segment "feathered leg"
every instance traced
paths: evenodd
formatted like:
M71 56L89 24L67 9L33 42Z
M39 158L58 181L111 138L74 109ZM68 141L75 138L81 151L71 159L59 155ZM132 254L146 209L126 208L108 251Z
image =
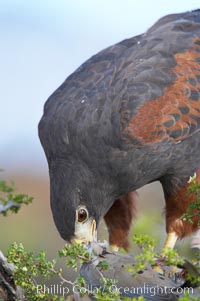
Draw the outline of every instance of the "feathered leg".
M198 228L199 214L199 210L197 209L192 212L192 223L183 220L182 217L187 211L187 210L192 203L196 201L196 197L194 193L191 193L187 190L190 184L187 182L183 185L182 185L172 193L170 194L167 192L166 194L166 186L163 185L166 197L165 196L166 202L166 222L167 238L163 250L164 252L168 248L173 249L178 238L183 238L195 232ZM196 179L200 184L200 170L198 170Z
M118 247L122 247L126 250L128 250L129 246L129 244L128 237L132 222L132 220L135 216L136 211L135 207L135 203L137 195L137 193L135 192L131 192L126 195L120 199L116 200L112 206L104 217L105 222L107 226L109 234L109 242L112 250L116 251L120 248Z

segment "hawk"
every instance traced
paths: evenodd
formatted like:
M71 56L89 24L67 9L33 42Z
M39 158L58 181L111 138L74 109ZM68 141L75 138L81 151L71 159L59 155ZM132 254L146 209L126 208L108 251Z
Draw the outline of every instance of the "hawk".
M182 238L197 230L199 218L199 210L194 215L192 224L181 219L190 204L195 200L195 196L187 193L188 179L195 173L200 184L200 10L190 12L169 15L162 18L145 33L118 43L96 54L79 67L49 98L44 107L44 113L39 125L39 136L47 158L50 177L50 195L53 217L58 230L63 239L75 243L89 243L96 239L96 231L101 219L105 219L109 234L109 241L114 249L121 247L128 248L128 235L135 212L136 190L146 184L159 180L163 188L166 205L165 210L167 238L164 248L173 248L178 238Z

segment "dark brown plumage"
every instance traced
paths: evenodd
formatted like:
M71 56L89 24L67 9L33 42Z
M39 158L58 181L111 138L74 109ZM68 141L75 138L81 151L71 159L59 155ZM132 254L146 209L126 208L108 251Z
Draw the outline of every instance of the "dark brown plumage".
M166 225L168 237L165 247L173 247L177 238L188 235L197 229L199 212L193 217L193 225L183 221L181 217L195 197L187 194L188 179L196 172L200 183L200 10L167 16L160 20L144 34L121 42L102 51L87 61L66 80L46 102L43 116L39 125L39 134L49 165L51 192L51 206L55 223L62 237L69 241L90 242L95 236L95 230L103 216L110 232L110 242L116 246L128 246L127 237L134 214L134 191L146 184L159 180L163 187L166 203Z

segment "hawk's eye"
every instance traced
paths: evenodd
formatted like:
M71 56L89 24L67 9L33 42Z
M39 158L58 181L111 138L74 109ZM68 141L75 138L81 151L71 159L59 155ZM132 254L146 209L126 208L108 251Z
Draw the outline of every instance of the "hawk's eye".
M77 213L77 218L78 222L83 222L87 220L88 216L88 211L84 208L80 208Z

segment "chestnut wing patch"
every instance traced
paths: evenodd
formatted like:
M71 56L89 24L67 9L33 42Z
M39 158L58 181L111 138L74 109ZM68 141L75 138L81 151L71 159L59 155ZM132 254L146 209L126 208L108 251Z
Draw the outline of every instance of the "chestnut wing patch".
M144 103L143 105L139 107L135 115L133 116L124 130L124 133L130 137L137 138L147 143L158 142L166 138L169 138L178 141L185 139L200 130L200 39L195 39L193 46L193 48L188 50L183 53L178 53L174 55L177 63L176 66L171 69L171 73L176 76L176 78L171 85L166 87L162 96L160 97Z

